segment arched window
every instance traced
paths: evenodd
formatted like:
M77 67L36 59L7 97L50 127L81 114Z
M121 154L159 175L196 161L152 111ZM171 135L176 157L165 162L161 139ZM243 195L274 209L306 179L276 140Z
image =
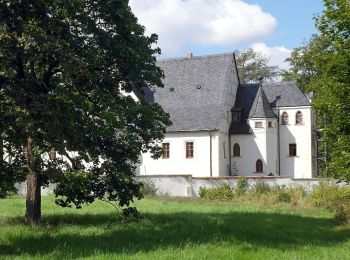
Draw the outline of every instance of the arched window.
M282 125L287 125L289 120L288 117L288 113L287 112L283 112L282 115Z
M238 143L235 143L233 147L233 156L235 157L239 157L240 155L240 147Z
M256 162L256 172L258 173L262 173L263 171L263 164L262 160L258 159Z
M302 124L303 122L303 116L301 111L298 111L296 114L296 124Z

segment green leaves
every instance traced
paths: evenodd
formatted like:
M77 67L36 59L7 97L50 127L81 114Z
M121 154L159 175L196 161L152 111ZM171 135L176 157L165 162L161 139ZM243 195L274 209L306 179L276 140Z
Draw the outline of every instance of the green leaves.
M315 94L314 107L317 111L319 124L322 129L320 147L325 153L325 160L329 167L321 170L328 170L327 174L350 183L350 166L349 162L350 146L350 41L350 2L347 0L324 0L325 9L321 15L315 17L316 25L321 34L313 36L303 47L294 49L291 56L290 61L292 68L289 72L284 72L283 77L296 80L304 91L313 91Z
M127 0L97 1L73 1L34 0L30 1L0 1L0 118L1 122L0 131L5 137L5 153L12 153L19 161L28 136L33 139L33 150L36 158L37 174L41 174L44 180L58 183L56 193L59 197L57 201L62 206L74 205L79 208L83 203L90 203L96 199L108 198L117 201L122 205L127 205L135 197L140 197L139 186L133 179L136 164L142 151L149 150L157 152L156 143L162 140L166 125L170 124L169 117L159 105L136 101L122 93L137 90L145 85L162 86L163 73L156 65L155 54L159 53L159 49L150 47L157 41L156 35L144 36L144 27L138 24L136 18L132 13ZM54 147L58 153L56 159L50 160L47 154ZM14 164L9 162L6 169L10 169Z
M267 80L272 79L278 75L278 66L269 66L268 63L270 58L265 56L261 53L255 51L251 48L247 49L237 53L236 61L237 65L238 72L241 83L242 84L250 82L258 82L261 77Z

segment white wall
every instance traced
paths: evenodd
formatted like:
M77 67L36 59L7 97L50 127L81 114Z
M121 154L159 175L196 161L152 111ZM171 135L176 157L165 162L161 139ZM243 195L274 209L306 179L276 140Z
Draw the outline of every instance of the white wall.
M170 159L164 159L160 158L156 160L152 159L149 152L142 154L141 164L139 166L139 175L182 175L203 176L210 177L210 136L208 131L203 131L199 132L182 132L166 133L163 143L170 143ZM218 153L217 144L219 140L217 132L212 132L212 162L213 176L218 176L218 161L217 163ZM190 159L186 159L186 142L194 142L194 158Z
M247 176L264 176L272 173L276 176L295 178L312 178L312 161L313 157L312 150L312 115L310 107L282 107L278 109L274 109L275 113L280 116L279 122L282 121L281 116L283 112L287 112L289 116L289 125L279 125L279 142L280 158L278 158L278 127L268 128L266 123L273 120L273 126L278 126L276 120L272 119L252 119L248 121L254 133L243 135L231 135L231 150L233 150L234 143L239 143L241 150L241 157L232 157L232 167L237 169L236 174ZM258 159L262 159L264 164L264 173L255 173L255 164ZM289 144L297 144L297 156L289 157ZM295 125L295 116L298 111L302 112L303 116L303 124ZM263 122L263 128L258 129L254 127L256 121ZM280 163L280 169L277 168Z
M231 135L231 145L232 163L233 173L234 174L245 176L265 176L271 173L278 176L277 161L277 136L276 119L250 119L249 123L252 129L252 134ZM233 146L235 143L239 144L241 153L239 157L233 157ZM263 172L259 173L256 172L256 162L259 158L263 161ZM255 122L262 122L262 128L255 128ZM270 120L273 124L273 128L268 128L268 123Z
M144 182L150 184L155 187L157 191L157 195L189 197L198 197L200 187L204 187L208 188L215 187L220 185L227 184L232 187L236 186L238 178L236 177L210 178L193 178L189 176L139 176L135 178L139 181ZM270 177L260 177L258 178L249 178L248 183L250 187L254 187L258 182L263 182L271 186L296 187L304 187L306 191L311 191L314 185L318 185L319 181L315 179L293 180L292 178Z
M289 116L289 125L280 125L280 150L281 172L281 176L299 178L312 178L312 122L311 107L296 108L298 107L288 107L282 108L281 106L280 111L280 118L283 112L287 112ZM296 143L297 147L297 157L289 157L289 143ZM297 125L295 123L295 116L298 111L301 111L303 115L303 124Z

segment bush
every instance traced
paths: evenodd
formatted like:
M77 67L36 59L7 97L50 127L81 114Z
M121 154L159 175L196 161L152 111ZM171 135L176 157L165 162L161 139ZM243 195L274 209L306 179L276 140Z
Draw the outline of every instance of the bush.
M287 189L282 188L278 188L276 192L276 200L279 202L284 202L288 203L291 202L292 196Z
M229 200L233 198L235 196L234 195L233 191L229 185L225 184L217 187L210 188L200 187L199 191L199 195L201 198L213 200Z
M260 195L268 193L271 191L271 187L267 183L260 181L262 182L256 182L255 187L254 185L254 190L256 194Z
M338 206L335 211L334 222L339 225L347 224L350 223L350 204L348 203L343 203L339 205Z
M236 188L235 190L236 194L240 196L245 194L249 187L248 181L247 177L241 176L240 176L237 182Z
M155 185L152 181L146 179L142 181L142 186L141 191L144 196L155 196L157 195L157 191L158 191Z
M335 215L334 220L336 224L343 224L350 223L350 189L348 186L342 187L333 183L329 182L320 182L318 186L315 186L311 195L311 200L314 205L318 207L322 207L332 211L336 214Z
M311 201L315 206L319 207L323 207L330 210L336 210L339 206L341 204L347 201L350 201L350 188L346 186L344 187L340 187L340 186L330 182L320 182L319 185L315 186L311 195Z

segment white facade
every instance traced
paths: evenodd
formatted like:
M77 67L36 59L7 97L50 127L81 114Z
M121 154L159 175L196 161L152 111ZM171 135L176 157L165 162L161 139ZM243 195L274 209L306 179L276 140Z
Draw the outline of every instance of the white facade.
M234 56L227 54L211 56L163 61L161 65L165 73L165 88L155 93L155 101L162 105L165 111L169 111L171 119L174 123L166 134L162 144L167 144L169 151L169 158L152 159L150 153L142 154L140 163L138 167L138 174L142 176L157 175L185 175L195 177L250 176L276 176L300 179L310 178L314 177L313 170L312 116L310 103L294 83L285 82L276 84L239 86L239 83ZM186 142L193 143L193 158L186 158ZM302 112L303 123L296 124L296 112ZM282 124L282 116L284 112L288 113L289 121L286 125ZM238 155L233 151L234 144L239 144L240 151ZM237 120L237 112L241 114ZM233 112L236 120L233 120Z
M233 156L232 159L232 171L234 175L253 176L265 176L269 175L294 178L313 178L312 159L312 128L311 107L281 107L274 109L274 113L279 116L279 120L271 118L258 118L250 119L249 122L252 130L252 134L243 134L231 135L232 153L233 154L233 146L236 142L240 147L240 156ZM298 110L303 114L303 124L296 124L295 120ZM296 144L296 156L289 156L289 144ZM256 172L256 162L259 158L263 163L263 172ZM289 123L285 125L281 124L283 111L288 113ZM262 122L262 128L256 128L254 122ZM270 128L267 122L271 122Z

